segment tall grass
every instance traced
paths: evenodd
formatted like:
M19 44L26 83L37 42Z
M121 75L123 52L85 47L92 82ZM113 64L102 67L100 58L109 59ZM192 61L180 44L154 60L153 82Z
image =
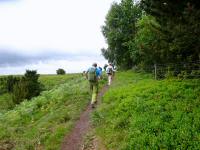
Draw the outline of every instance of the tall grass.
M97 134L101 136L105 143L108 149L121 150L146 149L200 149L200 84L200 80L179 80L175 79L156 81L147 75L130 72L121 72L116 75L116 78L114 83L103 98L103 102L101 106L93 115L93 122L96 127Z
M63 138L65 134L69 132L80 113L86 106L88 104L90 97L88 84L86 80L80 77L69 81L48 91L44 91L40 96L34 98L30 101L25 101L23 102L12 110L0 115L0 149L10 149L12 148L17 150L34 149L49 149L53 150L60 149L60 145Z

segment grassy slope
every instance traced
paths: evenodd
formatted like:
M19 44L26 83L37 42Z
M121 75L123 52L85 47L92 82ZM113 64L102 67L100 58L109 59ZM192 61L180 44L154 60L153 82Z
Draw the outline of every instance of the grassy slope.
M12 99L11 95L9 93L5 93L5 94L0 95L0 113L3 112L4 112L12 108L13 108L14 105Z
M68 82L68 81L76 78L80 76L80 74L68 74L64 75L40 75L39 81L43 84L46 90L52 89L53 87L58 86L61 84Z
M40 75L39 81L44 85L44 90L49 90L55 87L57 87L61 85L59 84L63 84L78 77L79 76L81 75L79 74L67 74L65 75ZM8 110L13 108L14 106L13 101L12 103L12 98L11 94L7 93L3 93L5 94L0 94L0 113L2 113ZM3 77L5 76L0 76L0 78Z
M200 84L200 80L186 80L182 81L174 79L158 81L152 80L150 76L131 72L123 72L117 74L114 83L104 97L102 105L93 115L93 121L96 128L97 134L101 136L108 148L116 150L120 149L124 150L143 149L200 149Z
M78 117L80 113L85 107L89 101L90 97L88 83L83 77L76 77L73 79L71 79L67 82L58 86L56 86L52 89L48 91L44 91L41 95L37 97L32 99L32 101L26 101L22 103L12 110L0 115L0 149L9 149L14 146L14 149L18 150L31 149L51 149L53 150L60 149L60 145L63 138L65 134L69 132L75 121ZM54 80L54 77L44 77L48 85L49 79ZM53 87L52 83L49 87Z

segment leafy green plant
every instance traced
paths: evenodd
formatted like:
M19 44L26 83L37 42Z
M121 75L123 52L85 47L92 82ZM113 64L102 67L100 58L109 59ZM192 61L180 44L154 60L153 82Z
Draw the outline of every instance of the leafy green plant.
M96 128L96 133L104 139L104 142L108 149L130 150L135 149L200 149L200 134L199 130L200 114L199 108L200 104L200 80L196 79L179 80L177 79L163 80L157 81L144 74L132 73L134 72L121 72L116 74L115 81L103 98L103 102L99 109L93 114L93 122Z

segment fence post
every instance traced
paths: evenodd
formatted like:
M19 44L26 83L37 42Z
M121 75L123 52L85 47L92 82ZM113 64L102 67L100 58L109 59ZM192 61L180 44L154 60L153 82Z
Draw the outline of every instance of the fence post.
M154 64L154 68L155 80L157 80L157 66L158 65Z

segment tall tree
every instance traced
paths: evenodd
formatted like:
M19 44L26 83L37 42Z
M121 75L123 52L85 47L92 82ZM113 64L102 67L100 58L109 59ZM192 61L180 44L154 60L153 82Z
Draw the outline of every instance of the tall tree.
M168 62L172 62L193 61L200 60L200 37L199 39L200 31L200 4L198 1L192 0L163 0L159 1L155 0L142 0L141 3L142 8L149 14L154 16L161 26L161 30L166 37L166 42L168 42L168 48L164 51L168 51Z
M133 60L132 60L130 51L129 46L130 41L135 37L136 31L136 26L135 26L137 21L141 16L142 12L140 8L136 5L133 4L135 3L131 0L122 0L122 2L118 4L117 3L113 3L107 15L106 19L105 24L102 28L102 32L108 44L108 48L107 49L103 48L102 51L103 56L110 61L114 62L120 67L126 69L131 68L133 65Z
M137 31L136 36L132 43L131 43L132 57L136 65L138 65L143 64L144 66L156 64L154 63L162 63L164 60L165 62L165 53L163 53L163 49L165 49L166 44L167 43L163 40L164 36L160 30L160 25L156 22L154 17L145 15L143 15L143 17L137 23Z

